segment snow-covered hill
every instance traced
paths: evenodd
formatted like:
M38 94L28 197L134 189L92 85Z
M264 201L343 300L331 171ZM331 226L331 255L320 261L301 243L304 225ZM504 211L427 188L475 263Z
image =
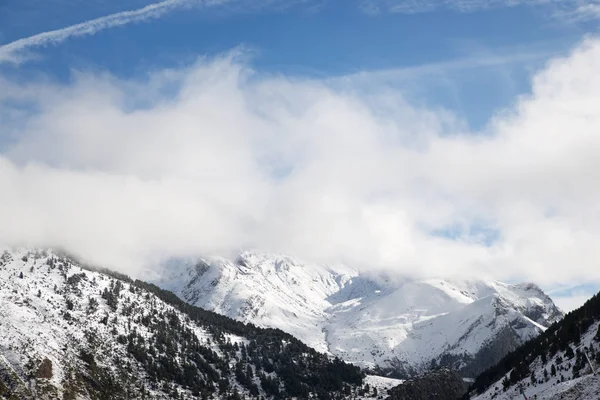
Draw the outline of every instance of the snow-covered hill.
M533 284L510 285L494 281L466 281L435 279L412 281L373 278L342 266L325 266L303 263L291 257L262 254L257 252L244 252L235 260L219 258L200 260L171 260L163 269L166 273L156 281L158 285L176 293L187 302L237 319L267 327L277 327L297 337L317 350L330 353L362 367L392 369L402 377L428 369L433 363L460 368L465 374L474 376L520 344L537 335L562 315L549 297Z
M72 259L46 250L0 250L0 398L37 399L111 399L166 398L239 399L241 394L249 398L294 398L311 392L321 399L348 398L350 394L363 394L359 398L371 398L375 393L360 386L363 379L359 369L318 353L284 332L247 325L184 303L171 293L140 281L133 281L117 274L87 269ZM397 382L368 377L367 383L382 390Z
M510 400L518 398L541 400L583 400L600 398L600 376L597 371L600 366L600 296L596 295L581 308L572 312L537 338L511 353L500 363L477 378L471 390L471 399L476 400Z

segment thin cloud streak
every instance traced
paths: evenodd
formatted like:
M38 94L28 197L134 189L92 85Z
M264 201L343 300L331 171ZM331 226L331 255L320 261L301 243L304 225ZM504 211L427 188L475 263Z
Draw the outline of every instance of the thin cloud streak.
M598 10L599 4L598 0L423 0L419 1L409 0L363 0L360 5L361 9L368 14L375 15L387 12L405 14L416 14L436 11L441 9L452 10L460 12L474 12L493 9L523 6L551 6L561 8L561 15L565 13L576 15L583 19L596 18L600 17Z
M406 0L366 0L362 2L363 10L374 15L380 12L390 12L408 14L414 14L430 12L440 9L450 9L462 12L470 12L494 8L513 7L527 4L530 5L538 5L551 4L555 2L554 0L531 0L527 1L521 0L444 0L424 0L420 1Z
M0 63L9 62L18 64L24 60L23 52L30 48L41 47L58 44L72 37L93 35L100 31L110 28L125 25L134 22L141 22L158 18L177 9L192 5L200 2L197 0L166 0L161 2L151 4L139 9L120 12L87 21L67 27L41 33L0 46Z
M575 23L579 22L592 20L600 18L600 1L594 1L589 3L583 4L573 10L558 12L557 17L570 22Z
M251 9L259 10L265 8L282 9L301 4L308 5L310 10L315 11L321 3L308 0L263 0L238 2L238 6L234 6L235 0L167 0L160 2L154 3L138 9L120 12L101 17L59 29L41 33L14 41L4 45L0 45L0 64L5 63L20 64L32 56L26 50L33 48L59 44L72 37L93 35L103 30L138 22L144 22L159 18L169 13L179 9L196 6L211 7L227 4L231 4L231 10L236 11Z
M413 79L425 76L435 75L448 73L454 71L466 71L474 69L504 66L548 59L552 52L544 50L527 51L508 54L489 54L472 56L445 61L411 66L374 71L356 73L343 78L359 79L363 75L371 80L376 77L381 81L404 79Z

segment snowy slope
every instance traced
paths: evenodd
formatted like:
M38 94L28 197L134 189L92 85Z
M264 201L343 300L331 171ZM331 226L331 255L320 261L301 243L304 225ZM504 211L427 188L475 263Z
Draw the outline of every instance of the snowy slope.
M600 399L600 376L597 371L600 366L600 292L588 300L584 305L568 314L537 337L509 354L500 362L479 375L469 388L471 398L475 400L506 400L518 398L555 400Z
M319 266L302 264L293 258L282 256L274 258L255 253L245 252L235 261L221 259L184 261L180 260L172 261L162 269L170 273L156 284L175 293L190 303L245 322L250 322L264 326L277 327L299 338L318 351L328 351L323 328L330 315L325 311L332 305L328 298L338 293L358 274L353 270L342 268L323 268Z
M593 373L584 354L581 358L583 368L576 373L577 354L585 349L591 363L595 370L600 366L600 343L594 338L598 330L598 322L591 326L587 332L582 336L580 344L571 346L574 352L573 356L566 355L567 351L559 351L553 356L547 358L545 364L539 356L529 367L530 372L527 377L512 385L505 392L503 384L504 379L510 377L509 372L481 395L473 397L473 400L510 400L521 397L521 388L528 399L544 400L556 400L561 399L565 400L596 399L600 398L600 376ZM552 365L556 372L552 374ZM530 378L532 372L534 379Z
M367 375L365 378L365 387L370 387L370 391L376 398L380 395L384 395L391 389L403 383L403 380L395 379L381 376Z
M129 399L143 397L143 393L152 398L236 398L234 392L253 398L274 398L266 393L261 382L262 374L273 382L280 392L275 398L293 398L282 394L290 390L285 377L277 375L289 362L302 378L314 373L313 381L323 375L336 374L341 369L347 372L356 368L336 365L284 333L248 327L226 318L194 308L178 308L176 300L165 301L141 283L118 279L105 273L82 268L76 261L46 250L0 250L0 398L10 392L19 399L70 398L98 398ZM245 384L239 376L248 377L249 368L253 376ZM361 387L348 385L356 394ZM253 384L258 394L250 396ZM372 395L365 392L364 399ZM376 377L370 379L380 383Z
M262 254L257 252L244 252L235 260L219 258L200 260L171 260L163 270L169 271L156 281L158 285L174 292L190 303L241 320L267 327L276 327L292 334L319 351L324 351L365 367L393 368L402 375L410 375L428 368L432 362L463 368L466 374L476 374L524 341L539 334L544 328L563 315L537 286L530 284L509 285L493 281L465 281L434 279L417 281L399 281L372 278L352 269L341 266L326 266L304 263L288 256Z

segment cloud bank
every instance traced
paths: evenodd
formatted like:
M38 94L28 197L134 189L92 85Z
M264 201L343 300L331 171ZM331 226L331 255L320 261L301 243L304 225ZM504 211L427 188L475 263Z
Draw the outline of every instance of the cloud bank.
M76 73L71 84L42 81L23 84L0 81L0 137L10 137L0 152L0 242L63 247L94 262L115 267L135 275L148 263L165 256L224 255L246 248L288 253L310 261L347 263L364 269L386 269L413 276L488 276L503 280L530 279L542 284L600 281L600 184L600 75L600 41L590 38L567 57L555 59L533 77L531 92L515 100L514 107L496 114L483 132L470 132L450 113L414 107L396 90L380 88L365 92L364 80L357 88L349 78L343 84L260 73L234 54L199 61L188 68L152 72L145 79L124 81L107 74Z

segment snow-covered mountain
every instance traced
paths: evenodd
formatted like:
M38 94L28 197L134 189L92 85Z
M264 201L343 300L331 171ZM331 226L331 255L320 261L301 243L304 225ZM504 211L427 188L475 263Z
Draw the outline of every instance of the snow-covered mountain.
M600 398L600 378L598 374L600 366L600 294L593 297L580 308L570 313L562 320L528 343L507 355L502 361L479 376L472 386L468 397L474 400L510 400L518 398L541 400L583 400Z
M187 304L172 294L155 286L107 271L91 270L68 257L44 250L0 250L0 398L23 399L134 399L142 398L213 399L267 398L272 399L303 397L311 393L320 399L373 398L377 387L381 393L399 382L383 378L367 377L368 391L360 369L318 353L293 337L279 330L258 328Z
M243 252L236 260L217 258L194 260L171 260L163 269L166 273L155 282L160 286L172 291L187 302L245 322L251 322L260 326L281 328L319 351L326 352L363 367L389 369L403 377L426 370L434 364L462 369L463 374L474 376L525 341L536 336L563 315L544 292L533 284L510 285L494 281L433 279L413 281L373 278L343 266L326 266L304 263L287 256L269 255L256 252Z

